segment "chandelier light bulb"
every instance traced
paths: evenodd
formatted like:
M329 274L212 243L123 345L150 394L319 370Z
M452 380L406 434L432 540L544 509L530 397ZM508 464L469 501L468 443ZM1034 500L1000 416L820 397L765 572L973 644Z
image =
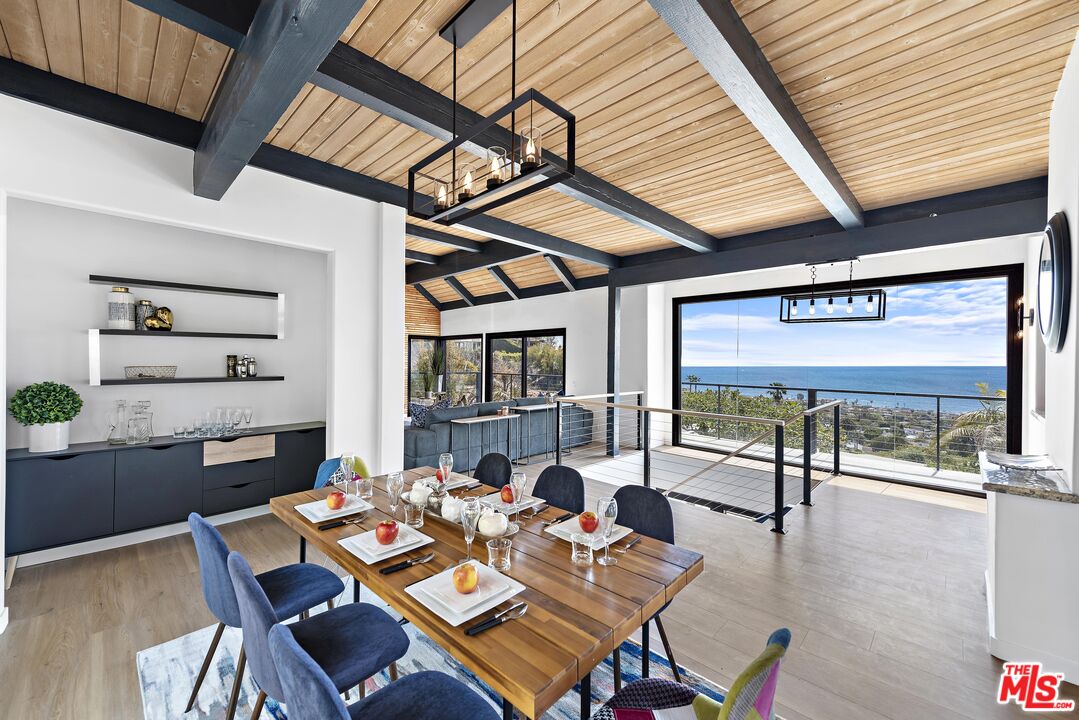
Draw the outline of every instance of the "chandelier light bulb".
M846 310L847 314L853 314L854 307L853 302L852 296L848 296L847 305Z
M874 299L872 294L867 297L866 310L867 313L874 313Z
M791 316L797 316L798 312L798 304L797 300L792 300L791 309Z
M815 306L815 299L811 299L810 301L809 314L811 315L815 315L816 311Z
M827 312L830 316L834 311L834 307L833 298L829 297L827 307Z

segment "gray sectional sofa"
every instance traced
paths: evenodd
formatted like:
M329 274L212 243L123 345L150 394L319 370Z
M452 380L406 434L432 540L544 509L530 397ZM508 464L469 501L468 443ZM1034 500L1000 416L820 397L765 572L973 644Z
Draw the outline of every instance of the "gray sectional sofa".
M411 426L404 428L404 469L425 466L437 466L439 455L444 452L453 452L456 471L463 472L473 469L480 458L488 452L500 452L515 459L555 452L555 410L551 409L524 414L519 420L484 423L472 426L470 440L468 427L459 425L451 427L451 420L498 414L499 407L547 404L546 398L518 398L512 400L491 402L429 411L425 428ZM575 405L565 405L563 409L563 450L592 442L592 411ZM514 423L507 453L506 422Z

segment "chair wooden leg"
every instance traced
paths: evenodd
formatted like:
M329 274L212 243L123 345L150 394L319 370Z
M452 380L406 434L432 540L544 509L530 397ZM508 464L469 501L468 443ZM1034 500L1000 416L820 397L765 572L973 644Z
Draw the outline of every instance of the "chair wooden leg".
M649 662L650 658L649 641L649 624L647 621L642 625L641 633L642 642L641 678L649 678Z
M225 626L224 622L219 624L209 647L203 663L199 672L187 705L184 712L189 712L192 708L202 683L204 679L223 633Z
M616 647L613 652L613 666L614 688L615 692L617 692L621 689L622 685L621 666L620 647Z
M308 610L302 610L300 614L300 620L304 620L308 619L309 615L309 614Z
M674 676L675 681L681 683L680 675L677 663L674 657L673 651L666 634L660 618L658 616L654 618L663 645Z
M244 670L246 663L246 655L243 647L242 647L237 661L236 674L228 706L226 711L225 720L233 720L242 683Z
M366 689L365 684L366 680L359 682L358 688L359 698L362 699L366 696Z
M260 690L252 713L249 720L257 720L261 715L265 700L267 696L264 691Z
M389 665L389 677L391 682L395 682L398 678L398 669L395 661Z
M332 598L331 598L327 600L327 609L331 611L334 607L334 603Z

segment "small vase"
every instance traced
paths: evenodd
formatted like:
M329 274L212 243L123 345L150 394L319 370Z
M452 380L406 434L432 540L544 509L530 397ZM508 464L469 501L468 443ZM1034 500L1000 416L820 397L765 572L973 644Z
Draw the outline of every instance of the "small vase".
M51 452L64 450L68 448L69 440L70 421L59 423L36 424L29 426L29 452Z

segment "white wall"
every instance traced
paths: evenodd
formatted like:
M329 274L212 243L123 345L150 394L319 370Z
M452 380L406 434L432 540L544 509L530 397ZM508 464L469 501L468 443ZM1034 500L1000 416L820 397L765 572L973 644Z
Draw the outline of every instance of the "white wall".
M116 399L152 401L155 434L167 436L174 425L189 424L205 411L221 406L252 406L255 426L326 419L326 352L311 352L311 348L326 348L328 301L328 254L16 199L9 201L7 299L9 311L6 398L28 383L51 380L72 385L84 400L83 410L72 423L71 443L105 440L109 413ZM177 364L179 376L224 376L226 354L254 354L262 375L285 375L285 382L89 387L87 363L87 329L106 327L106 296L111 288L86 282L89 273L276 291L286 294L285 340L101 336L102 378L123 377L123 365ZM147 298L174 311L174 330L276 333L278 304L273 300L157 290L133 290L136 299ZM26 447L28 430L7 416L7 447Z
M401 351L404 296L404 209L379 204L253 168L245 169L221 202L197 197L192 193L193 152L8 97L0 97L0 199L17 198L292 247L319 250L330 254L330 303L327 349L311 348L312 353L329 353L326 389L329 453L351 448L365 456L374 472L399 467L402 456L399 389L405 380ZM0 515L0 545L4 531Z

